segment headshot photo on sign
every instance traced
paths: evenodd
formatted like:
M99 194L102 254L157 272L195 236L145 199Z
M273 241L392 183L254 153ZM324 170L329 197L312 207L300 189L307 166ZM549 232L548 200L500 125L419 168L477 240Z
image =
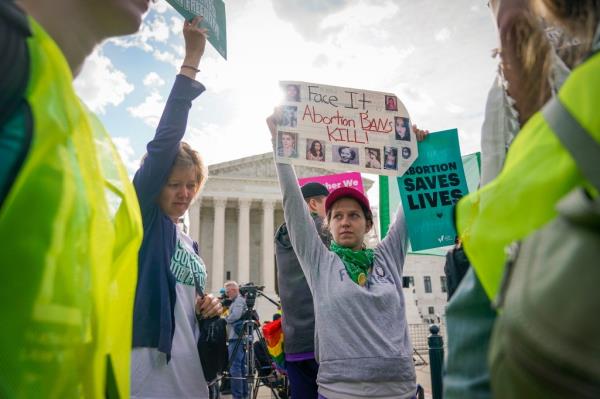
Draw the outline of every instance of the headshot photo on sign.
M384 169L391 170L397 170L398 163L397 155L398 157L398 149L393 147L389 147L387 146L385 147L384 148Z
M297 125L297 106L283 106L282 109L282 113L281 117L280 126L287 127L296 127Z
M381 169L381 150L378 148L374 148L366 147L365 150L365 166L366 168L377 169Z
M401 152L402 158L405 159L409 159L411 156L411 148L407 147L402 147Z
M325 146L323 142L318 140L307 139L306 158L307 160L323 162L325 161Z
M300 102L300 86L295 84L288 84L286 87L285 93L286 97L286 101L299 102Z
M358 149L354 147L344 146L332 146L332 157L333 161L341 163L346 164L358 165L359 163Z
M410 122L408 118L400 117L395 117L395 136L396 140L410 141Z
M298 158L297 144L297 140L298 134L284 131L278 131L278 139L277 146L278 156L282 157L293 158Z
M385 109L388 111L397 111L398 109L397 102L397 98L394 96L390 96L386 95L385 98Z

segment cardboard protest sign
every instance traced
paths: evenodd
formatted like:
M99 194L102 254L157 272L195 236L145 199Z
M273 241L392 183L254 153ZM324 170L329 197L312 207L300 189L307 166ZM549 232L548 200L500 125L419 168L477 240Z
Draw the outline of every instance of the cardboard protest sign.
M367 173L394 176L402 175L418 156L418 148L407 110L401 102L394 94L338 87L304 82L286 81L280 83L285 95L285 100L282 106L282 116L278 126L276 158L278 162L309 166L316 166L345 171L351 170Z
M208 30L208 40L223 58L227 59L226 21L224 0L167 0L186 20L190 20L199 15L205 17L200 26Z
M358 190L364 194L364 190L361 173L356 172L352 172L348 173L345 173L304 178L298 179L300 187L310 182L316 182L324 185L330 192L338 188L345 187L350 187Z
M456 236L453 220L453 207L464 195L468 194L468 190L461 157L457 130L454 129L430 134L427 139L419 143L419 157L403 176L397 178L408 229L412 250L416 251L453 244Z

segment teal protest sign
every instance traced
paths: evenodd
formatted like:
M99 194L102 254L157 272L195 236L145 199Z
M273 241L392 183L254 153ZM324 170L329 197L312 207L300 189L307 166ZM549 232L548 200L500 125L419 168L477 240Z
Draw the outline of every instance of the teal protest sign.
M427 139L418 144L419 156L403 176L397 178L412 249L416 251L454 244L456 232L453 221L453 207L457 201L469 192L462 163L457 130L453 129L430 134Z
M204 19L200 26L208 29L208 42L227 60L226 22L225 5L222 0L167 0L185 19L189 20L200 14Z

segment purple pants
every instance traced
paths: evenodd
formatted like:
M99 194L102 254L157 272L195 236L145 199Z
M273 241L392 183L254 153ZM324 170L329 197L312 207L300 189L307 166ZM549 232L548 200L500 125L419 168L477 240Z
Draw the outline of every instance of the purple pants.
M309 360L295 361L287 361L286 365L291 391L292 398L318 399L317 375L318 371L318 363L313 359L307 359Z

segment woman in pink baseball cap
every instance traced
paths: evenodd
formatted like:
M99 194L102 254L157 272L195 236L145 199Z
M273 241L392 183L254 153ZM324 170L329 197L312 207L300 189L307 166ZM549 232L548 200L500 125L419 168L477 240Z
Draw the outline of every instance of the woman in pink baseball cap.
M301 193L293 167L287 164L277 163L276 167L283 196L284 214L291 242L313 294L316 325L319 397L328 399L345 398L415 398L416 380L402 288L402 274L407 245L407 233L404 215L401 209L386 238L373 249L366 248L364 241L374 222L368 198L356 189L346 187L333 190L326 199L326 225L334 239L328 249L320 239ZM274 141L277 133L278 110L266 120ZM428 132L414 128L417 138L422 139Z

